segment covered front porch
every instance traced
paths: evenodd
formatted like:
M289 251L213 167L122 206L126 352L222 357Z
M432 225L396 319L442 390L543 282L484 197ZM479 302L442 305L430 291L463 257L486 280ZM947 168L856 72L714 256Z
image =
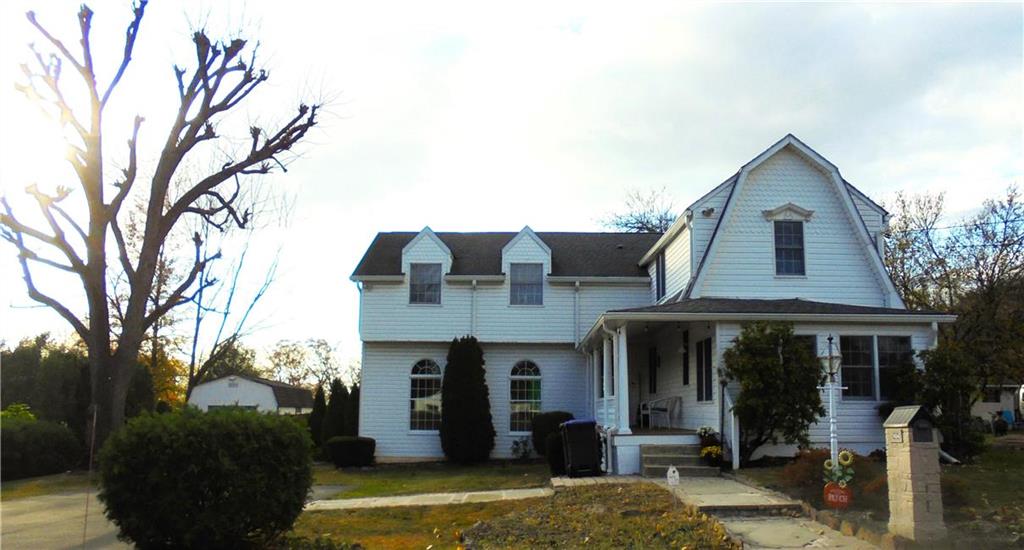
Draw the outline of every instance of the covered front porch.
M599 331L592 331L581 347L586 357L592 414L606 437L607 471L619 474L636 474L642 471L641 447L650 445L695 446L701 443L696 430L707 425L717 432L726 433L732 427L731 404L723 402L722 387L718 382L719 340L716 323L712 321L672 321L638 320L602 324ZM723 425L723 412L727 419Z

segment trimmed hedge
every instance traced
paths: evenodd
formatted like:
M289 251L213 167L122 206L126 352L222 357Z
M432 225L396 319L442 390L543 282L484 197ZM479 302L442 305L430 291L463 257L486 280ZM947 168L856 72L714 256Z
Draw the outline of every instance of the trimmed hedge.
M32 420L21 418L5 418L0 425L0 479L11 480L57 473L69 470L80 464L83 457L81 446L69 428L52 422Z
M326 445L329 458L336 467L357 466L368 466L373 463L375 452L375 439L366 437L346 436L335 436L327 441Z
M547 442L548 435L552 433L558 433L560 425L565 422L574 419L573 414L563 411L551 411L538 414L532 419L532 441L534 449L542 456L546 456Z
M108 517L119 527L119 539L133 542L140 548L230 548L263 547L290 529L303 508L312 480L312 442L307 430L290 418L237 409L225 409L205 413L189 408L181 412L137 417L109 437L99 456L101 487L99 498L105 504Z
M558 430L547 435L545 445L546 455L551 475L554 476L562 476L566 475L566 469L562 436Z

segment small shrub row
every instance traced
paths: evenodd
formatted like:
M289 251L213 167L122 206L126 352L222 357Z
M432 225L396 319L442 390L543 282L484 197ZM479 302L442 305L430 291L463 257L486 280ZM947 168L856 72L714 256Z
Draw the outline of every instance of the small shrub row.
M537 453L542 456L546 456L547 452L547 443L549 434L554 433L559 433L559 428L562 423L575 419L571 413L562 411L551 411L541 413L534 416L532 420L532 440L533 446Z
M81 446L71 430L65 426L53 422L7 417L0 424L0 479L11 480L63 472L79 465L83 456Z
M337 467L368 466L373 463L375 452L375 440L367 437L347 436L336 436L331 438L326 442L327 452L332 463Z

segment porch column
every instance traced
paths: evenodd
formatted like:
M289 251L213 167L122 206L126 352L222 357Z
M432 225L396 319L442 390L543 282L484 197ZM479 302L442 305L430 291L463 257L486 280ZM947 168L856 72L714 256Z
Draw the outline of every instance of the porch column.
M591 378L592 400L592 408L591 413L594 419L598 419L598 411L600 395L598 369L601 368L598 363L597 356L597 349L592 349L588 354L588 365Z
M602 367L603 371L602 382L602 388L604 397L602 400L602 421L605 426L613 426L614 422L609 417L609 412L608 407L611 395L610 384L612 369L612 340L608 336L601 339L603 344L602 351Z
M631 434L629 423L629 391L628 348L626 326L618 327L616 334L616 341L617 345L615 359L617 370L615 374L618 423L618 434Z

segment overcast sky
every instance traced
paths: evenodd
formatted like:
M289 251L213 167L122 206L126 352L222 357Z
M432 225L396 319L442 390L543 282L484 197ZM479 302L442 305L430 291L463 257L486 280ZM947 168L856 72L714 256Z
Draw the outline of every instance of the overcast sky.
M428 3L251 1L155 2L147 8L134 59L107 120L109 162L123 166L123 136L137 112L147 118L139 141L152 160L177 94L170 65L192 63L190 29L201 24L218 36L241 34L256 39L271 79L238 116L267 126L290 115L298 101L330 101L319 127L287 174L275 176L270 185L295 202L287 225L265 219L251 254L252 281L280 247L280 275L257 313L259 324L248 343L264 351L279 339L326 338L347 358L358 357L358 293L348 277L376 232L432 228L439 231L517 231L527 224L537 231L600 231L599 219L618 207L628 189L666 188L680 210L788 132L794 134L838 166L845 177L877 201L890 201L896 191L945 192L952 210L966 213L1021 179L1024 162L1022 4L921 5L701 4L695 6L577 3L506 3L499 5ZM76 185L57 157L54 135L12 86L21 79L17 63L31 59L26 43L39 42L22 14L30 8L72 45L77 2L4 1L0 13L0 187L15 201L27 183ZM56 315L29 305L11 246L0 242L0 337L10 342L41 331L70 332ZM104 82L117 64L130 11L127 1L93 2L95 59ZM53 292L73 302L78 295L73 286L44 276Z

